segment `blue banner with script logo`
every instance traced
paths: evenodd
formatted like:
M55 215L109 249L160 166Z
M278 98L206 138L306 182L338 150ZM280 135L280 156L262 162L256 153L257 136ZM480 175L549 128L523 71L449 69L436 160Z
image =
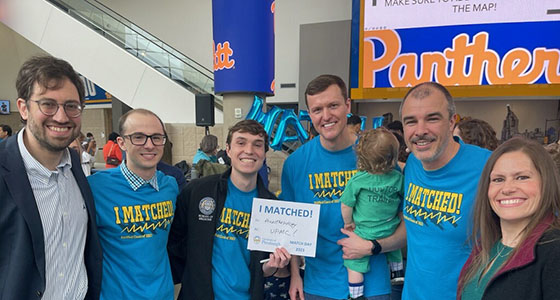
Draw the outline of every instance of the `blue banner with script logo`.
M274 16L275 2L271 0L255 0L239 1L213 0L212 4L213 10L213 62L215 86L215 93L220 94L234 92L260 93L268 95L274 95Z

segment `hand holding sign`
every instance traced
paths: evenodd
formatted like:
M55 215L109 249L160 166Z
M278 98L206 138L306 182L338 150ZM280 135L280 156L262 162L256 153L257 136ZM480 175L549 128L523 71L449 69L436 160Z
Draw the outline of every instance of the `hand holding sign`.
M308 256L314 257L315 255L320 206L313 204L307 204L285 201L280 201L261 199L255 198L253 202L248 243L248 249L274 252L276 248L283 247L287 249L289 253L293 255Z

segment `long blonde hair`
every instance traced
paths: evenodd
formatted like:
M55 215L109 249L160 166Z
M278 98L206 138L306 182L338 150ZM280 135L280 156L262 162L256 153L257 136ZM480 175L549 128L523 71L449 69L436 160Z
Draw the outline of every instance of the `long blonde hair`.
M459 295L466 284L475 277L479 269L488 265L490 261L490 252L492 248L501 238L500 219L491 208L488 193L491 173L497 160L504 154L512 152L521 151L529 157L541 178L541 197L540 204L526 227L522 232L518 243L505 264L519 251L519 247L536 227L552 214L553 220L550 228L560 228L560 222L558 216L560 209L560 176L552 159L543 146L534 141L516 137L505 142L494 151L488 160L482 172L479 182L474 211L473 230L470 241L473 245L473 249L479 253L473 259L471 265L465 270L465 274L459 282Z

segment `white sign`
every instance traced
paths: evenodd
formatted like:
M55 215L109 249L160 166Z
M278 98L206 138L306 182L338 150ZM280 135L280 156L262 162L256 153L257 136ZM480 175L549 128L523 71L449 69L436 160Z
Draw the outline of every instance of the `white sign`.
M364 31L380 29L396 29L426 27L472 24L503 23L560 20L560 15L557 11L560 7L558 0L368 0L364 0Z
M285 201L279 201L254 198L252 209L248 242L248 249L272 252L279 247L285 247L291 255L315 257L317 238L320 206L315 204L308 204Z

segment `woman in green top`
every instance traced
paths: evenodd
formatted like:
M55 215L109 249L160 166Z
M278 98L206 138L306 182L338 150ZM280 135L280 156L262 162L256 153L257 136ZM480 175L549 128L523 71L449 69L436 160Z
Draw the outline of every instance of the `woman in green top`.
M499 146L490 157L481 175L474 211L473 250L462 271L459 280L457 298L462 300L481 299L560 299L560 221L558 217L560 210L560 177L551 158L540 144L523 138L514 138Z

